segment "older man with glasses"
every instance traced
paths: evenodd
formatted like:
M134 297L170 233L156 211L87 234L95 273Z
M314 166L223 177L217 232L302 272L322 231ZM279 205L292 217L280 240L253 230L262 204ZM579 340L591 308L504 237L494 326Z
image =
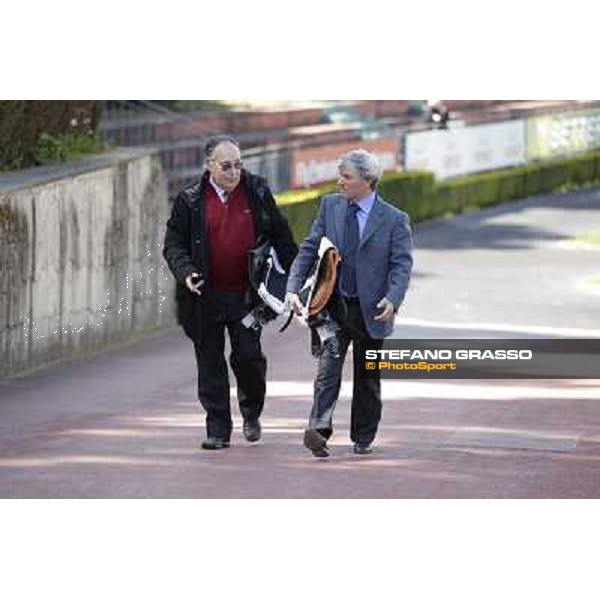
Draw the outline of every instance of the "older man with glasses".
M250 293L248 252L266 240L273 246L284 268L289 269L297 251L292 232L277 206L265 180L243 169L238 142L231 136L217 136L208 141L205 148L205 170L199 181L183 189L174 200L165 238L163 254L177 282L178 319L188 337L193 341L198 371L198 398L206 413L206 437L202 444L202 449L215 450L229 447L232 430L229 378L224 353L225 329L228 333L231 347L230 364L236 379L239 405L243 420L243 435L248 442L257 442L261 436L260 418L265 400L267 363L261 347L261 330L244 327L242 320L252 307L254 296Z

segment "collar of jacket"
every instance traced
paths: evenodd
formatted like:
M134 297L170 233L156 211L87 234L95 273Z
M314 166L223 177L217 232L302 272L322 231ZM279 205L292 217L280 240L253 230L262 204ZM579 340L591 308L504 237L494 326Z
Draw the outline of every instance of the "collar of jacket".
M269 229L269 225L270 219L265 198L267 187L266 181L262 176L255 175L244 169L243 168L241 176L241 184L245 185L249 204L253 215L256 234L258 238L264 231ZM189 189L188 198L191 207L201 198L203 197L206 187L210 185L210 173L207 169L202 174L198 182ZM198 206L201 219L203 219L203 209Z

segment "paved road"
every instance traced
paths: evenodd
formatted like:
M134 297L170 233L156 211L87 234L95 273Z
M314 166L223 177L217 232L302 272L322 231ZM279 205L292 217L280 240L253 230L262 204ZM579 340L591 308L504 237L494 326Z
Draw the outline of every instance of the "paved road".
M600 381L440 381L384 382L384 414L376 451L371 457L352 456L348 439L350 370L348 366L335 419L337 427L331 460L316 460L300 446L309 408L314 364L309 354L306 330L296 324L284 336L270 329L264 337L269 361L269 383L262 442L253 446L242 440L239 417L229 451L209 453L199 450L204 420L195 397L194 364L190 345L177 329L109 353L55 366L25 378L0 381L0 497L144 498L151 497L437 498L450 497L600 497ZM600 230L600 191L590 191L565 196L531 199L445 221L424 224L416 229L416 269L412 287L397 323L396 337L451 337L600 336L600 296L581 282L600 271L600 251L572 246L567 238L585 231Z
M600 330L600 286L586 286L587 278L600 274L600 247L586 247L572 243L572 237L591 231L600 232L600 190L532 199L502 205L451 220L437 220L417 226L415 273L412 289L402 310L409 323L421 320L475 326L500 325L500 329L515 329L515 333L530 331L551 335L554 329L565 329L567 334L576 335L570 329Z

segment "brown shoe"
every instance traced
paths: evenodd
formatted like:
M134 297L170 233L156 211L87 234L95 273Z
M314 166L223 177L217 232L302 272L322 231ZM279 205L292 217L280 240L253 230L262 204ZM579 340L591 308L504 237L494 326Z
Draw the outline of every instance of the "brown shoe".
M311 429L307 429L304 434L304 438L303 442L305 447L309 449L316 457L324 458L329 456L329 450L327 446L327 441L318 431Z

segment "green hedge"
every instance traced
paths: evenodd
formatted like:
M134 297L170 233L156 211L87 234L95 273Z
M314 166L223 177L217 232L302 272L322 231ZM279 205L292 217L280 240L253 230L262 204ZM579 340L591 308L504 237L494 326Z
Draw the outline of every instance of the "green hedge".
M414 220L418 215L421 220L430 216L433 209L431 203L434 178L431 173L423 172L405 172L385 175L381 181L379 189L382 196L403 210L410 214ZM307 190L293 190L277 195L277 201L288 220L297 240L301 240L305 238L316 215L321 197L325 194L336 190L336 185L330 183Z
M435 182L433 174L425 172L406 172L389 174L382 179L379 190L383 197L409 214L413 222L476 209L505 201L560 191L572 190L587 185L600 184L600 151L572 157L533 163L526 166L482 173ZM277 201L289 221L297 240L304 239L316 214L321 196L336 189L334 184L328 184L308 190L296 190L277 195Z

